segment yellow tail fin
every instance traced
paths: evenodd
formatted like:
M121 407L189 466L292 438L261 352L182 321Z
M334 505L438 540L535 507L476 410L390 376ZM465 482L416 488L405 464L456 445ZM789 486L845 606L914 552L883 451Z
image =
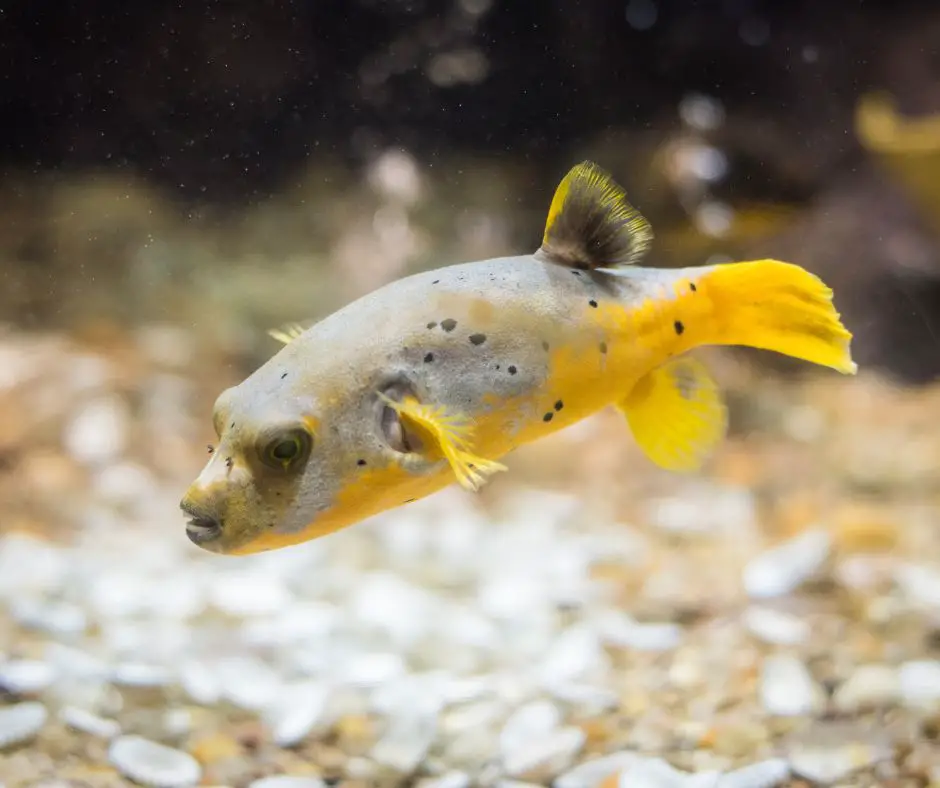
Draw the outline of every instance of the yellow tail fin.
M759 260L718 265L706 270L697 280L699 292L711 300L713 308L711 323L701 344L738 345L773 351L837 370L845 374L854 374L858 368L851 358L850 343L853 335L844 327L832 301L832 290L817 277L799 266L774 260Z

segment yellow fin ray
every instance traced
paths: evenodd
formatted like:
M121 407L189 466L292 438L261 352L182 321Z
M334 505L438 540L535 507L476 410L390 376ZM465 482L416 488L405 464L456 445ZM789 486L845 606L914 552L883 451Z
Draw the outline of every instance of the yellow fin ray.
M424 404L412 397L407 397L401 401L395 401L381 394L381 398L398 413L400 418L423 438L428 439L438 448L441 454L448 462L461 486L472 491L479 490L491 474L507 470L503 464L474 455L471 447L472 423L460 415L449 413L444 407Z
M652 242L653 232L648 222L628 201L625 192L606 171L588 160L571 169L557 187L549 210L539 254L544 260L581 269L592 269L635 264L645 253Z
M269 336L286 345L293 341L305 332L306 328L298 323L290 323L277 328L271 329L267 332Z
M660 366L643 377L618 407L626 417L636 442L650 460L664 469L680 472L696 471L726 435L727 413L719 389L704 365L692 358L679 358Z

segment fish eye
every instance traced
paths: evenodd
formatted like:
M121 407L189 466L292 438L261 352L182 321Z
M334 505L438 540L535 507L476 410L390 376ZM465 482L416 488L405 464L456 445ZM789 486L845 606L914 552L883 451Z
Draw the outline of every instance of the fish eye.
M295 468L305 460L309 454L312 447L313 439L309 432L302 429L296 429L281 433L266 442L261 449L260 454L261 460L270 467L280 470L289 470Z

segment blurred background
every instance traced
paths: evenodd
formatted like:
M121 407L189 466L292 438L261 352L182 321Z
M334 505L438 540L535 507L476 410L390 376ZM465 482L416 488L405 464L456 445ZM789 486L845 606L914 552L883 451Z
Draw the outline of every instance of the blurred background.
M0 786L220 785L295 788L341 785L497 786L858 785L940 785L940 429L940 9L921 2L693 0L347 0L343 2L64 2L14 4L0 8L0 724ZM729 400L732 434L703 473L688 478L657 471L638 453L620 416L606 412L519 453L479 497L454 489L316 542L260 557L217 559L188 544L177 500L205 461L214 398L277 351L266 330L290 321L312 321L384 283L425 268L536 249L554 187L570 166L589 157L613 173L657 232L649 265L678 266L775 256L818 272L834 289L862 371L852 380L753 351L702 352Z

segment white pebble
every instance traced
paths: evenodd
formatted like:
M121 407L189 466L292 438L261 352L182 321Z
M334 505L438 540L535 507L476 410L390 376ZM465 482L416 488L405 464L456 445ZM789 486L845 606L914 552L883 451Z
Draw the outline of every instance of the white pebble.
M559 776L553 784L554 788L595 788L598 784L611 775L618 772L629 770L641 756L632 751L623 751L616 753L599 757L582 763Z
M0 664L0 687L10 693L16 695L34 695L42 692L46 689L55 681L58 672L52 664L43 661L22 659L24 660L13 660Z
M212 579L209 589L209 597L211 604L224 613L235 617L264 616L274 615L289 607L291 600L291 595L280 579L258 572L228 572L217 576Z
M545 700L538 700L525 705L513 712L505 723L500 733L500 749L504 758L522 748L530 741L543 737L558 727L561 721L561 713L555 705Z
M97 656L73 647L63 645L59 643L48 643L44 649L44 655L49 662L53 664L63 677L89 682L104 682L110 677L111 669L108 664Z
M157 688L167 686L171 681L171 672L162 666L138 662L126 662L116 665L112 673L111 680L116 685L131 688Z
M913 564L902 564L895 570L894 579L905 599L910 603L918 607L930 610L940 609L940 572L932 567Z
M874 748L859 743L848 743L843 745L832 747L805 745L797 746L789 755L789 762L793 773L818 785L829 785L841 782L855 772L870 766L880 759Z
M598 715L615 710L620 702L620 697L613 689L594 685L575 682L563 682L546 688L556 700L573 707L577 708L580 712Z
M340 671L336 678L344 683L363 688L378 686L406 674L406 667L403 657L396 653L377 653L363 652L351 656L348 661L339 666Z
M275 775L261 778L248 783L248 788L326 788L326 783L318 777L312 776Z
M789 646L802 644L808 640L810 633L810 627L806 621L790 614L768 607L752 605L746 609L743 615L744 624L753 635L764 642L772 645Z
M373 746L369 754L373 761L400 774L410 774L419 766L426 756L437 734L437 716L403 711L394 719L385 733Z
M222 695L235 705L247 710L258 711L270 706L279 696L282 689L281 678L272 668L259 660L247 657L231 657L220 662L217 667L221 687Z
M70 727L91 735L110 740L121 733L120 725L116 721L99 716L93 713L75 706L64 706L59 713L59 717L62 722Z
M538 669L538 675L545 685L552 685L562 682L587 678L596 673L606 670L608 660L602 649L600 640L593 628L586 625L574 625L565 631L546 649L546 653Z
M418 781L417 788L469 788L472 782L470 775L465 772L453 770L436 777L424 778Z
M78 461L90 465L102 465L118 458L123 452L126 445L130 419L128 408L123 400L115 396L108 396L89 402L83 407L66 427L63 437L63 443L67 451Z
M266 711L265 716L273 740L278 747L292 747L305 739L324 720L331 694L330 687L319 682L310 681L286 686L279 701Z
M170 708L165 710L162 716L162 727L165 734L174 738L180 738L192 732L194 723L193 715L190 709L186 708Z
M437 600L429 591L389 572L376 572L364 576L353 593L348 612L364 630L374 628L389 638L396 647L408 648L429 632L433 622L438 621Z
M14 619L23 626L56 635L73 635L83 633L87 627L87 614L81 607L67 603L50 603L31 598L18 598L11 601L10 612Z
M676 648L681 644L682 630L679 626L669 623L649 623L639 622L620 610L607 610L597 618L597 625L601 638L609 645L637 651L664 651Z
M760 681L760 697L765 710L772 715L785 716L798 716L816 713L822 710L826 699L822 689L815 681L804 663L795 657L788 655L774 655L766 658L763 663Z
M510 777L526 778L541 782L552 778L569 767L586 742L586 734L581 728L565 727L550 732L532 740L516 750L504 755L503 764L506 772Z
M44 726L48 717L48 712L45 706L37 702L24 702L0 708L0 749L11 747L25 742L33 738Z
M743 569L743 583L746 594L755 599L776 597L790 593L821 570L828 558L831 550L831 538L827 531L818 529L807 531L753 558Z
M853 672L837 689L833 695L833 706L839 711L849 713L892 705L899 700L901 693L901 682L898 672L893 666L873 664L859 666Z
M178 678L182 688L194 702L206 706L210 706L217 703L222 693L221 679L217 672L204 663L194 660L188 660L181 665Z
M496 728L505 715L505 705L497 700L483 700L458 706L447 710L441 718L441 729L444 734L451 737L465 736L476 731L485 731L488 737L490 730Z
M787 781L790 777L791 772L789 764L785 759L775 758L745 766L723 775L718 782L718 788L771 788Z
M186 753L149 740L136 735L128 735L115 738L109 747L108 756L112 765L125 776L134 781L155 788L181 788L197 785L201 776L201 767L193 757Z
M640 757L619 775L618 788L687 788L690 784L693 776L678 770L661 758ZM706 777L711 781L711 785L717 782L718 774L710 774Z
M93 579L88 591L90 607L101 617L111 619L127 618L144 612L155 595L153 587L141 573L128 569L114 569Z
M940 661L932 660L912 660L902 664L898 670L900 696L904 705L913 708L920 708L933 709L940 706Z

